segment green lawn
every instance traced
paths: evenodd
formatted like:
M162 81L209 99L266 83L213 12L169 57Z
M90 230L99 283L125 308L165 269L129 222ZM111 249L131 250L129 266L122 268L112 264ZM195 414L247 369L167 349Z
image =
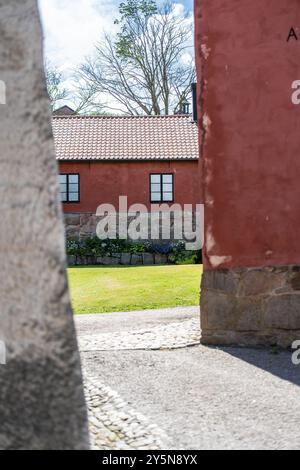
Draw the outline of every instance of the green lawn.
M73 308L76 314L109 312L116 311L126 311L162 308L180 306L190 306L199 304L199 290L202 265L168 265L163 266L115 267L77 267L68 269L70 286Z

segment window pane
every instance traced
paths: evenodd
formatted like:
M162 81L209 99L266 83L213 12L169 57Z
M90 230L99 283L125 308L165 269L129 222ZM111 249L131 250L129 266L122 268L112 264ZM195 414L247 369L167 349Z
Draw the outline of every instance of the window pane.
M60 191L66 193L67 191L67 185L62 183L60 185Z
M59 182L62 183L66 183L67 179L67 175L59 175Z
M151 175L151 183L160 183L161 179L160 180L160 175Z
M67 194L62 192L61 193L61 201L63 202L67 202Z
M173 185L168 183L167 184L163 184L163 192L172 192L173 190Z
M152 193L151 196L151 201L156 202L160 202L161 198L161 196L160 192L158 193Z
M69 183L78 183L78 175L76 175L70 174L69 177Z
M161 190L161 185L159 184L154 183L156 184L151 184L151 191L154 192L160 192Z
M163 175L163 183L172 183L173 181L173 175Z
M169 202L173 200L173 194L171 193L163 193L163 201Z
M69 201L72 202L77 202L79 201L79 197L78 193L74 192L75 193L69 193Z
M69 192L77 192L78 194L78 184L69 184Z

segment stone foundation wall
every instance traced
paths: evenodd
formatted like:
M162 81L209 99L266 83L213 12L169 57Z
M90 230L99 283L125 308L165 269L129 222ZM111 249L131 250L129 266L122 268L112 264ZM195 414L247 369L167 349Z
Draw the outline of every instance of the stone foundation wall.
M209 270L205 272L202 279L201 310L202 344L234 344L251 346L276 345L286 348L290 347L294 340L300 339L300 266L286 266L284 267L243 268L237 269Z
M100 256L96 257L92 256L78 256L68 255L68 266L91 265L105 265L109 266L116 265L152 265L156 264L160 265L165 264L171 264L170 260L168 255L152 253L117 253L111 256Z
M69 240L82 240L96 235L97 224L104 217L97 216L93 213L65 213L64 217L66 233L66 238ZM174 241L185 241L186 237L179 237L174 230L174 217L171 213L170 232L170 236L167 240ZM192 226L190 232L187 226L184 234L188 236L188 241L193 241L191 231L195 231L196 223L196 217L194 213L192 215ZM143 238L143 240L151 240L151 236L150 213L148 216L149 229L147 238ZM161 234L165 226L164 219L161 218L159 225ZM128 217L128 226L136 217L133 215ZM161 238L153 238L152 241L157 242L161 240Z

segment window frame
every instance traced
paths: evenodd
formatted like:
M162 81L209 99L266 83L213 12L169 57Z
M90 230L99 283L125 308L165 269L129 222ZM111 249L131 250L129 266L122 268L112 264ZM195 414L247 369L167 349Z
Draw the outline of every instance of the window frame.
M60 200L62 204L79 204L80 202L80 174L78 173L59 173L59 177L62 176L66 176L66 196L67 200L66 201L62 201L61 196L61 190L60 193ZM69 184L77 184L75 183L69 183L69 176L77 176L78 178L78 200L76 201L70 201L69 198ZM59 181L59 187L61 183Z
M150 173L149 175L149 179L150 199L150 203L153 204L159 204L161 203L170 204L174 203L175 187L174 180L175 182L174 173ZM164 193L163 188L163 176L171 176L172 178L172 182L168 184L172 184L172 200L166 201L163 200L163 195ZM160 178L160 183L156 184L160 184L161 188L160 191L160 199L161 200L157 201L152 200L152 182L151 180L152 176L159 176Z

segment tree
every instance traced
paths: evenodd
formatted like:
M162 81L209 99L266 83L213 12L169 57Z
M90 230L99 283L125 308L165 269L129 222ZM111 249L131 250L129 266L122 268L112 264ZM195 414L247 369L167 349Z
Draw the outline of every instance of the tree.
M55 111L58 107L58 105L62 105L64 103L59 103L68 98L71 102L72 108L76 114L84 113L85 114L103 114L103 107L100 102L93 101L95 94L95 89L91 86L88 87L83 84L77 83L76 86L72 87L72 92L63 86L63 76L47 59L44 66L47 88L52 111Z
M52 110L56 109L59 102L67 98L69 94L68 90L63 87L63 78L62 73L57 70L50 62L46 61L45 66L45 72L47 88Z
M195 72L192 51L192 30L191 23L186 16L177 14L173 5L169 2L159 9L154 0L127 0L119 6L120 18L114 22L119 26L119 33L115 35L106 35L103 41L96 46L95 54L82 65L79 72L79 78L84 82L87 89L91 90L95 101L108 97L109 101L105 108L131 115L155 115L168 114L180 111L183 102L189 98L191 84L194 80Z
M76 114L95 115L104 115L108 114L104 111L103 105L98 100L94 99L96 96L96 91L93 85L87 86L84 81L83 83L78 83L74 88L72 99L73 103L73 107L76 113Z

